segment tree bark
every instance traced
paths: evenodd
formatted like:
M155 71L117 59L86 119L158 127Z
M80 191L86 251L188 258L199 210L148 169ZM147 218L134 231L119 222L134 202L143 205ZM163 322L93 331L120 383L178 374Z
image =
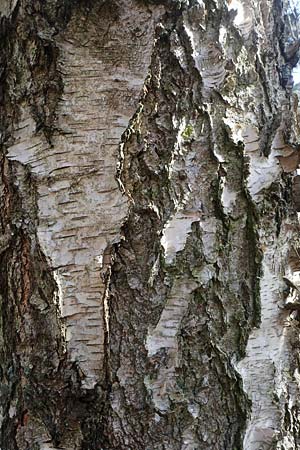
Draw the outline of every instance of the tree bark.
M0 140L1 144L0 301L0 449L5 450L295 450L300 448L299 388L300 384L299 349L300 240L297 212L299 208L299 137L298 96L292 93L292 71L299 59L297 15L286 0L0 0Z

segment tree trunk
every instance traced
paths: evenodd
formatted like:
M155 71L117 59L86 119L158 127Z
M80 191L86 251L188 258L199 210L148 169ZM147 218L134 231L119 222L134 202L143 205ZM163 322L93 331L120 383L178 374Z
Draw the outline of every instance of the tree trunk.
M295 177L299 159L298 97L292 93L291 71L298 61L297 15L285 0L0 0L0 132L1 139L0 332L0 449L5 450L293 450L300 449L300 397L299 322L300 298L299 179Z

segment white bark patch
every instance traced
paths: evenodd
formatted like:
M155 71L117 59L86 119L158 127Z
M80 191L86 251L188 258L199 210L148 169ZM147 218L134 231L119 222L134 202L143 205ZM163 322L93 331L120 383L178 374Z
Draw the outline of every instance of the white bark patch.
M271 148L271 152L268 156L264 156L261 152L259 146L259 138L258 129L255 125L251 125L247 122L251 120L249 116L246 123L243 125L234 118L229 117L223 121L230 129L232 139L236 144L241 140L244 144L245 152L249 159L249 165L248 188L253 200L258 201L262 198L263 190L268 188L276 180L277 180L282 170L277 157L278 155L277 149Z
M252 153L250 159L250 174L248 178L248 188L250 193L252 197L258 200L262 190L267 188L277 179L281 172L281 168L279 164L278 159L271 154L267 157L261 155L257 153Z
M206 261L213 263L217 260L218 253L218 249L216 245L217 237L217 221L214 217L210 217L202 220L201 219L200 226L202 230L202 235L203 251Z
M181 322L187 310L191 295L193 291L197 287L197 283L187 279L175 280L175 281L160 318L154 330L149 331L146 341L146 347L150 358L163 349L167 354L167 365L162 365L159 369L156 380L145 379L145 384L147 388L152 394L153 401L157 409L161 411L167 411L169 407L171 397L176 390L175 368L179 365L180 356L178 352L178 347L177 334L180 328Z
M233 209L237 198L237 192L235 192L229 189L227 185L226 181L225 181L223 186L221 198L221 202L222 202L225 213L229 213L232 212Z
M275 400L275 393L278 399L289 382L288 361L289 356L286 314L280 310L281 303L282 279L279 268L274 260L274 256L280 258L281 254L276 256L274 243L269 242L265 244L268 249L264 256L263 265L263 274L260 285L261 305L261 324L259 328L252 331L246 349L246 357L238 363L237 368L242 377L245 390L252 402L252 412L244 440L244 449L253 450L267 449L280 427L280 406Z
M195 20L190 20L189 16L184 14L184 25L186 33L189 37L192 49L192 56L195 62L195 65L201 76L203 85L203 94L206 99L212 90L220 87L224 81L226 73L225 67L226 63L224 57L220 44L211 40L208 42L203 42L203 33L199 32L200 30L195 28ZM199 8L199 15L201 18L202 24L206 22L204 20L205 14L204 9Z
M0 0L0 17L3 16L9 17L11 15L17 4L17 0Z
M104 307L105 287L100 273L107 268L102 260L105 249L120 240L120 229L126 217L128 206L126 197L122 196L115 177L118 163L118 150L120 139L136 109L150 61L154 20L149 11L137 6L135 2L120 4L118 21L110 24L94 19L82 29L82 23L71 23L69 31L59 38L60 56L60 68L63 74L64 92L58 111L58 128L63 131L53 136L53 146L49 147L41 135L35 135L35 124L25 109L18 129L15 134L15 143L9 150L9 158L29 165L37 179L39 219L38 237L44 252L49 258L59 280L61 313L66 320L68 351L72 360L77 361L85 377L83 386L91 389L99 379L104 353ZM143 32L139 40L139 45L135 45L130 34L138 25Z
M200 220L199 214L196 212L187 212L179 211L167 224L163 231L163 237L162 235L161 243L165 250L165 259L168 264L170 264L174 261L177 252L184 249L186 241L188 234L191 230L191 225L195 222Z
M236 27L240 30L241 34L246 38L248 37L254 26L254 15L253 11L249 5L250 1L232 0L229 5L229 9L235 11L236 15L234 19L234 23Z
M242 136L244 141L245 149L246 154L260 150L259 149L259 141L258 128L254 126L250 125L247 125L243 130L243 136Z

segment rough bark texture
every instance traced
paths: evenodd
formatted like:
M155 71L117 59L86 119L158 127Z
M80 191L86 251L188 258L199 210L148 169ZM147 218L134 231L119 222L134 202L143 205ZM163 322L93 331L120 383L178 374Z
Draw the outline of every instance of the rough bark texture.
M273 0L92 0L0 0L0 129L1 157L0 200L1 204L0 239L0 449L5 450L268 450L295 450L300 448L299 389L300 385L299 334L300 245L298 220L300 179L295 176L299 158L298 98L292 93L291 70L299 62L296 18L287 1Z

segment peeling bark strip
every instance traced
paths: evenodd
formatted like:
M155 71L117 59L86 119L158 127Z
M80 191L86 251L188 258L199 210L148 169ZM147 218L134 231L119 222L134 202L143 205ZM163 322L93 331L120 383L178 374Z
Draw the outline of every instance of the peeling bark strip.
M296 450L299 446L299 313L298 308L299 270L298 177L299 152L298 99L292 94L290 72L297 62L299 49L296 22L288 1L162 0L39 0L5 1L0 1L0 212L0 448L4 450Z
M105 288L100 274L108 269L102 265L110 263L103 259L104 252L120 240L120 230L128 209L126 198L122 196L115 179L118 161L118 148L122 134L126 129L137 105L149 64L153 38L153 20L151 11L133 4L119 2L117 6L102 5L88 16L76 15L56 40L59 50L58 69L61 73L64 90L56 111L58 117L55 125L57 130L51 135L51 146L41 133L36 133L36 126L28 108L24 107L14 135L14 144L8 148L8 158L29 166L36 177L38 193L39 226L37 230L39 241L55 272L55 277L59 287L61 316L65 318L67 346L71 359L78 362L85 377L84 386L92 388L100 377L104 352L104 312L103 300ZM140 34L139 45L131 44L134 33Z

